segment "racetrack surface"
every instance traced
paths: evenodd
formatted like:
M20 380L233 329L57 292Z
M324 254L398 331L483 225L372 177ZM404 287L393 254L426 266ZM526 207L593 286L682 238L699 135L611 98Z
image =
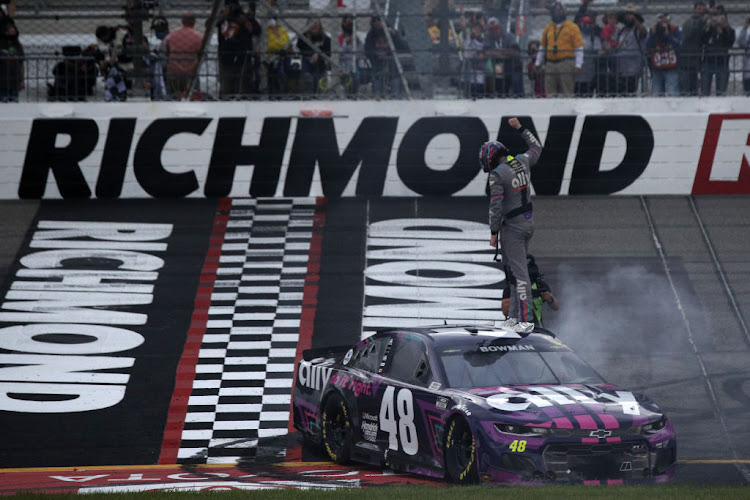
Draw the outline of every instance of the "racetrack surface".
M305 342L314 347L355 342L363 334L389 324L417 321L428 324L438 318L427 305L411 303L409 317L391 299L399 287L415 285L392 275L405 261L421 263L421 279L463 279L453 270L482 266L490 277L496 267L491 248L452 254L446 243L457 238L489 239L486 224L486 199L341 199L244 204L240 200L2 201L0 267L4 277L4 313L21 313L6 306L21 293L19 269L28 268L30 260L22 260L41 248L40 241L60 238L42 234L49 230L42 221L170 225L171 233L148 251L164 261L151 281L153 300L136 304L127 296L108 309L126 322L116 327L132 329L145 339L129 370L124 399L109 408L56 414L0 411L5 446L1 484L6 492L36 487L59 489L50 478L74 469L110 467L115 473L81 481L92 484L122 485L154 472L155 466L178 475L201 465L241 456L239 471L293 483L289 476L268 471L268 463L287 463L286 471L326 468L318 463L323 457L300 447L296 435L280 436L288 390L284 367L262 376L276 383L254 383L259 365L287 366L294 360L294 346ZM530 249L563 307L558 312L545 311L545 324L611 382L653 398L672 418L678 436L677 482L750 485L750 199L745 196L535 197L535 233ZM426 238L407 260L390 239L419 234ZM181 417L176 407L191 419L180 438L166 439L166 429ZM501 284L488 278L464 283L478 289L497 289L499 299ZM470 319L480 322L493 319L497 311L472 311ZM136 313L148 319L141 326L122 326ZM5 316L3 327L25 324L21 316ZM95 269L103 263L92 257L78 268ZM225 343L221 327L241 334ZM235 479L243 475L234 470L211 476ZM257 419L261 424L243 427L239 422ZM5 390L18 378L0 379ZM267 354L259 355L258 346L268 343ZM204 344L191 345L194 333ZM238 265L242 277L231 278ZM293 336L309 328L310 336Z

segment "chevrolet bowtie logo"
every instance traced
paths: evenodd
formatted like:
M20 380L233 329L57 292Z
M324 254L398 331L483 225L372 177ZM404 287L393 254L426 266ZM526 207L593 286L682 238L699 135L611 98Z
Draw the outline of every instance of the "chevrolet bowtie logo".
M598 437L596 438L602 439L608 437L612 435L612 431L610 430L599 429L591 431L590 436L593 437Z

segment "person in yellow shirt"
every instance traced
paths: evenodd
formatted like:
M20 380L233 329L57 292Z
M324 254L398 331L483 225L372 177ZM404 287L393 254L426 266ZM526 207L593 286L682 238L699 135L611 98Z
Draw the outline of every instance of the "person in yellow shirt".
M583 51L584 45L581 33L578 25L566 19L566 12L564 6L558 1L551 6L551 15L552 21L545 26L542 34L540 50L537 55L536 64L537 70L545 65L545 86L547 96L556 97L568 97L574 94L576 73L581 69L583 62Z
M288 32L285 28L279 25L277 17L274 13L270 13L267 28L267 87L269 95L273 96L286 92L289 69L289 52L291 49L291 44Z

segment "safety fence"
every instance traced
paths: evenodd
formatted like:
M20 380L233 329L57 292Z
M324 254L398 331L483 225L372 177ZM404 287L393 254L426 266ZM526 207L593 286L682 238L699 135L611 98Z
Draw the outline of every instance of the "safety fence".
M174 84L185 80L166 71L167 63L150 54L138 71L123 72L120 76L130 100L231 100L276 99L280 100L343 99L359 100L384 98L403 99L419 95L420 80L410 67L413 53L400 58L408 76L405 83L393 65L376 68L365 62L350 71L340 68L319 73L303 71L300 57L295 54L258 59L249 53L244 64L230 68L223 67L216 52L207 56L200 67L191 93L188 86L181 88ZM106 65L98 63L96 55L54 56L30 55L23 59L23 80L18 100L25 102L60 101L106 101L108 86L120 84L107 74ZM528 65L530 58L518 58L519 69L496 78L484 76L483 68L476 70L467 59L456 61L450 89L444 89L444 98L540 98L557 96L542 94L536 80L543 81L544 76ZM578 97L633 97L659 95L654 87L653 72L646 67L636 77L620 75L607 57L593 61L589 80L576 82L574 95ZM676 85L680 96L723 95L748 95L747 81L743 81L743 52L731 51L726 69L677 69ZM711 76L710 88L704 89L701 83ZM454 53L449 57L458 59L458 54ZM428 57L441 57L430 53ZM477 73L482 77L478 84Z

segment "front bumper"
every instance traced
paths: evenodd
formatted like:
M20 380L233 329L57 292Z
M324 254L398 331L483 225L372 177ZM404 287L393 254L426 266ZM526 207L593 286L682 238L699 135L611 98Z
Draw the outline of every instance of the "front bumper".
M568 442L551 442L529 453L514 453L503 451L499 457L483 465L480 476L484 481L495 482L528 483L532 484L551 483L615 484L641 482L669 482L674 475L676 459L676 447L673 440L658 448L651 448L646 440L591 444Z

